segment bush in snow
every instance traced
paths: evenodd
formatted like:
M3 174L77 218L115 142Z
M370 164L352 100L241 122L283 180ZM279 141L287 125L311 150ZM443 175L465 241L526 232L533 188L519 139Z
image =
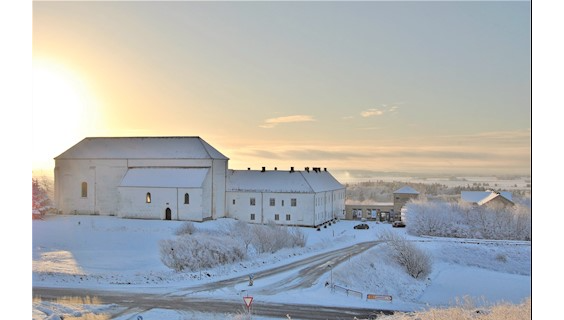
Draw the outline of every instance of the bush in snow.
M175 234L178 235L190 235L196 232L197 230L193 222L185 222L176 230Z
M431 257L425 252L419 248L412 242L408 241L404 238L396 233L387 230L380 235L380 240L385 241L390 251L390 253L394 261L405 268L406 272L415 279L420 279L425 277L431 272L432 266Z
M467 203L461 202L429 201L423 200L412 200L406 206L407 231L411 234L447 237L514 240L531 240L531 208L518 204L511 207L491 206L473 206Z
M273 253L283 248L304 247L307 239L304 233L299 228L291 228L282 226L278 226L273 223L266 225L254 225L251 227L253 236L252 243L258 253Z
M274 224L264 225L250 225L244 222L238 221L233 224L224 228L219 234L211 234L207 232L196 232L197 228L190 222L185 223L174 233L178 236L174 239L159 241L161 261L167 266L177 271L188 270L192 271L226 264L242 260L246 257L251 246L255 249L255 253L273 253L283 248L294 247L305 247L307 236L298 228L291 228Z
M38 179L32 177L32 215L43 215L53 208L51 201L48 195L47 190L44 184L40 183Z
M234 238L238 239L242 241L245 248L245 253L248 254L248 250L255 237L249 224L245 222L239 220L226 232Z
M173 239L163 240L159 241L161 261L168 267L177 271L189 270L193 271L239 261L245 258L245 251L238 241L228 236L213 235L208 233L203 232L190 235L183 235Z

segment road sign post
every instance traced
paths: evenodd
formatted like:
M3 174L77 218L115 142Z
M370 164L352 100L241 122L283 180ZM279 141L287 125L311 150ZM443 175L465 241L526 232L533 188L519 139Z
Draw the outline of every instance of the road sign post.
M247 308L249 309L252 303L253 299L253 297L251 296L246 296L244 297L243 298L243 299Z
M253 297L251 296L247 296L243 297L244 302L247 308L248 313L249 315L249 319L251 319L251 306L253 301Z

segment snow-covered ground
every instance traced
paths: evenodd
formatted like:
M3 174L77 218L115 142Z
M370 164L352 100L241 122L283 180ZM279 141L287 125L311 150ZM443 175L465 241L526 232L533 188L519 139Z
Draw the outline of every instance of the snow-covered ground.
M255 294L285 278L285 274L256 280L253 288L242 282L231 289L197 293L203 297L239 301L243 306L242 291L254 297L253 304L264 302L303 303L330 306L364 307L397 310L417 310L431 306L448 306L467 295L485 303L508 302L518 303L531 295L531 242L505 241L481 241L407 236L405 229L392 228L390 224L368 222L370 230L356 230L352 227L359 222L341 221L319 231L312 228L302 228L307 236L307 244L305 248L284 249L272 255L253 255L245 261L200 272L179 273L169 269L160 261L158 240L173 238L175 231L185 222L125 219L103 216L49 216L44 220L33 221L33 248L32 252L33 286L83 288L132 292L181 294L181 288L255 273L321 253L363 242L377 240L379 234L387 230L400 233L411 240L433 257L433 270L426 279L416 281L391 262L382 243L329 270L313 286L270 295ZM33 304L33 319L55 319L59 315L79 315L87 313L111 313L117 306L80 301L72 303L62 301L58 303L36 300ZM145 319L226 319L225 314L205 314L159 309L152 309L141 313ZM333 292L324 284L332 279L338 285L366 294L392 295L393 301L366 300L339 292ZM232 218L194 224L200 230L223 230L233 224ZM124 314L116 319L130 319L132 314ZM232 310L236 314L241 310Z

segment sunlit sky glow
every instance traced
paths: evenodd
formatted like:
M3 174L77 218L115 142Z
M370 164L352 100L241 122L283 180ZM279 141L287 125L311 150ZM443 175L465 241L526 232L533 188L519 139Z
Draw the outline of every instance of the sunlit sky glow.
M394 171L420 173L473 174L531 174L531 2L243 2L33 2L33 169L53 170L54 158L84 138L94 136L200 136L228 157L232 169L315 166L336 170Z

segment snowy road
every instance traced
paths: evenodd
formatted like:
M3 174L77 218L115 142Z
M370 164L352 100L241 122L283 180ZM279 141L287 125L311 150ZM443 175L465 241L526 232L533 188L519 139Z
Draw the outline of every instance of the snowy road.
M379 243L379 241L372 241L360 243L340 249L320 254L278 267L262 271L255 274L253 291L265 295L274 295L278 293L300 288L308 288L315 284L322 275L330 271L331 268L336 266L349 258L365 251ZM240 291L242 287L248 286L248 276L238 277L191 287L184 288L171 293L173 295L185 295L208 291L231 289L235 291ZM269 278L277 278L274 282L269 280ZM293 270L297 272L290 272Z
M232 314L243 309L242 301L220 300L198 297L163 296L158 294L128 293L122 292L104 291L63 288L33 288L33 296L39 296L46 301L71 296L94 296L103 304L115 304L126 309L118 309L111 317L115 318L124 315L133 315L153 309L165 309L189 312L198 312L214 314ZM354 319L354 317L365 319L380 312L384 314L390 314L394 312L352 307L333 307L299 304L291 304L268 302L253 305L253 315L278 319L287 319L286 314L291 314L292 319L315 320L340 319Z
M129 292L86 289L33 287L33 297L39 297L43 300L54 300L58 298L69 296L80 297L95 297L104 303L118 305L127 309L119 313L133 313L157 308L164 309L220 313L231 313L241 309L241 300L223 300L199 296L198 293L208 293L218 290L233 292L236 298L241 291L248 288L248 278L243 276L233 278L196 286L175 289L167 294L135 293ZM320 254L288 264L259 272L255 274L255 284L252 291L262 295L271 295L296 289L309 288L334 267L352 257L371 248L379 243L378 241L360 243L344 248ZM351 319L355 317L366 318L380 310L345 307L332 307L302 304L275 303L264 301L254 306L253 311L255 315L284 318L291 310L292 319ZM389 315L392 311L380 311Z

